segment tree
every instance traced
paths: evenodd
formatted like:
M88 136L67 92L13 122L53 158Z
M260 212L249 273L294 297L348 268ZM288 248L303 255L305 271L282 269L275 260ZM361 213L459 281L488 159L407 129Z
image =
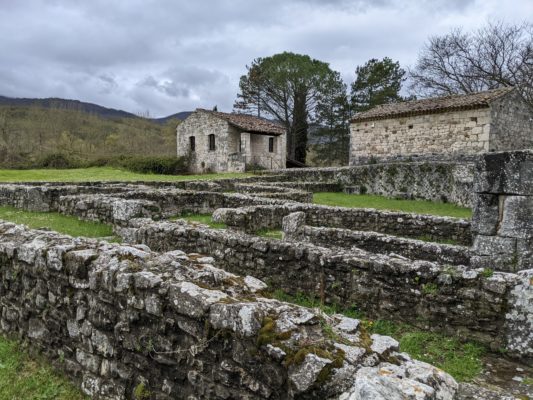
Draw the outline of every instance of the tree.
M305 163L308 130L309 124L316 119L315 111L320 98L330 85L342 85L339 75L330 69L329 64L313 59L306 55L285 52L268 57L255 59L247 69L247 74L240 77L239 87L240 91L234 106L235 110L247 113L255 113L259 116L264 115L280 121L285 127L287 131L287 147L288 157Z
M406 73L400 66L399 62L395 62L386 56L383 60L371 59L362 66L358 66L355 71L356 77L355 81L351 84L351 94L352 110L355 112L362 112L381 104L396 102L404 100L400 94L401 87L406 78L404 77Z
M409 74L412 81L410 90L420 95L447 95L461 93L468 93L497 88L503 86L517 86L520 92L528 103L533 107L533 28L531 24L506 24L501 22L490 24L472 33L466 33L459 29L455 29L446 35L431 37L420 53L416 64Z
M339 164L344 165L348 163L349 149L349 134L350 106L345 83L341 85L328 85L328 87L321 96L316 107L316 119L319 127L317 131L317 135L322 141L316 147L317 153L322 163L326 165ZM336 73L335 80L340 80L340 74Z

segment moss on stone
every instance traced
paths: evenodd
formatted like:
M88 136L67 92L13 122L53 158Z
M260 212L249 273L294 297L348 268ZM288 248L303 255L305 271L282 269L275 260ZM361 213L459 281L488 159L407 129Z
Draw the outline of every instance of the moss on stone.
M150 398L151 392L146 388L145 384L141 382L135 388L133 394L135 400L145 400Z

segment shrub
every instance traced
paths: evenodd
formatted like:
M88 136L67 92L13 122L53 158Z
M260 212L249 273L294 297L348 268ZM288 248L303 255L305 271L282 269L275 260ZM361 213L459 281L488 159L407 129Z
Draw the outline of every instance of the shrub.
M179 174L187 172L188 166L187 158L181 157L132 157L127 159L126 159L122 166L125 168L134 172L173 175Z
M65 154L61 153L52 153L45 156L37 161L35 167L40 168L70 169L75 168L80 168L85 166L81 160Z

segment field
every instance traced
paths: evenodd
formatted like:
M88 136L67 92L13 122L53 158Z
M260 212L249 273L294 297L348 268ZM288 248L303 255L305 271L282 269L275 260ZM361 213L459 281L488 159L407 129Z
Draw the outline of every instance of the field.
M228 173L193 175L168 175L146 174L136 173L116 168L106 167L92 167L94 168L70 169L36 169L20 170L0 169L0 182L72 182L105 181L175 181L198 180L207 180L250 176L252 174L240 173Z
M97 237L113 237L112 226L100 222L84 221L80 220L75 217L52 212L34 212L26 211L12 207L2 206L0 209L0 219L20 224L26 225L30 228L37 229L43 228L72 236Z
M36 357L29 357L16 341L13 341L0 336L0 398L7 400L37 399L42 400L80 400L87 399L74 384L53 369L45 362Z
M380 196L372 195L360 195L332 192L322 192L313 194L313 202L316 204L353 208L372 208L382 210L398 211L421 214L427 214L469 219L472 215L471 209L457 206L453 204L420 200L404 200L392 199Z

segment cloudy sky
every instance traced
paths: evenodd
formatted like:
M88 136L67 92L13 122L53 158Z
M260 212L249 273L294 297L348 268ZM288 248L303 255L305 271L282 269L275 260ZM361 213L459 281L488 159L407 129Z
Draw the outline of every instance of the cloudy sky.
M230 111L238 89L238 78L246 71L245 66L255 58L286 51L308 54L312 57L330 63L332 68L341 72L347 83L353 80L355 67L372 58L391 57L405 67L413 64L419 50L429 36L447 33L451 28L461 26L468 30L478 28L490 20L500 19L509 22L522 22L533 15L533 0L186 0L0 0L0 95L15 97L58 97L82 100L135 113L149 111L151 116L162 116L199 107L211 108L216 104L220 110Z

